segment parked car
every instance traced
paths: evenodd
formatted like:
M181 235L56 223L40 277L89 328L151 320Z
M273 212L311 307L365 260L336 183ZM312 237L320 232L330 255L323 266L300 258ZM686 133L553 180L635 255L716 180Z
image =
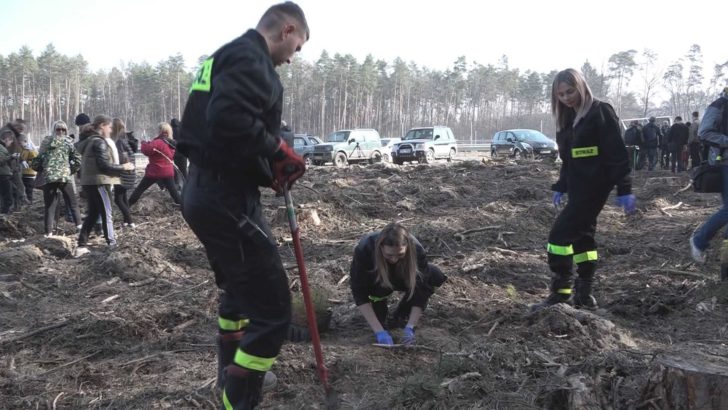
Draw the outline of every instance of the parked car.
M494 134L491 144L491 157L495 158L501 156L506 156L518 159L523 158L550 158L555 160L558 156L558 148L556 142L540 132L535 130L527 129L512 129L500 131Z
M331 133L327 138L327 142L319 144L314 146L313 159L313 164L318 165L323 165L328 162L332 162L336 167L343 167L353 162L368 162L373 163L382 161L382 148L381 139L377 130L371 129L352 129L350 130L341 130Z
M394 144L391 153L393 162L400 165L406 161L424 163L430 163L437 159L443 158L451 161L456 155L458 151L457 142L450 128L442 126L435 126L431 127L419 127L410 129L405 135L402 141Z
M391 162L392 160L391 152L394 144L401 141L401 138L397 137L392 138L381 138L382 146L382 157L383 161L387 162Z
M294 151L303 157L305 162L307 166L312 164L313 158L314 146L322 143L323 142L319 137L311 135L305 134L295 134L293 142L294 142Z

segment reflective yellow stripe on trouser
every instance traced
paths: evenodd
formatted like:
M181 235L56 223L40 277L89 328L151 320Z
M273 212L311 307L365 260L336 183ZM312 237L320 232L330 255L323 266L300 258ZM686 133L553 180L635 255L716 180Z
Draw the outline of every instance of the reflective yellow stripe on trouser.
M249 319L231 320L220 317L218 319L218 325L220 330L229 331L238 331L246 327L249 323Z
M560 289L557 289L556 293L561 294L569 295L572 294L572 289L570 288L564 288Z
M276 358L264 358L251 355L246 353L239 349L235 353L234 363L241 367L252 370L260 371L264 372L269 370L275 362Z
M548 243L547 248L547 252L556 255L565 256L569 256L574 254L573 247L572 245L563 246L551 244L552 243Z
M234 408L227 397L226 393L223 389L223 393L222 397L225 410L234 410Z
M595 261L598 259L598 255L596 250L591 250L593 251L587 251L582 253L576 254L573 257L574 263L579 264L585 262L591 261Z

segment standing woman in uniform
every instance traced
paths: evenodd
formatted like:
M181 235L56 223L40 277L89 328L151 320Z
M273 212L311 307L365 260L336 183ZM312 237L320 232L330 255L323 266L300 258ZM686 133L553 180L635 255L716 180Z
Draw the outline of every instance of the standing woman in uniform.
M593 98L591 91L582 74L572 68L557 73L552 86L551 105L557 131L556 138L562 163L558 181L552 185L554 206L558 208L561 204L563 196L568 193L568 201L558 216L549 234L547 250L549 267L553 274L548 299L532 306L531 310L536 311L554 304L572 302L577 307L596 308L597 304L592 294L592 284L598 258L595 236L597 219L613 188L617 186L617 203L628 214L635 212L636 200L631 191L631 181L628 157L622 138L618 118L610 104ZM572 270L575 263L577 275L574 285L574 296L572 301Z

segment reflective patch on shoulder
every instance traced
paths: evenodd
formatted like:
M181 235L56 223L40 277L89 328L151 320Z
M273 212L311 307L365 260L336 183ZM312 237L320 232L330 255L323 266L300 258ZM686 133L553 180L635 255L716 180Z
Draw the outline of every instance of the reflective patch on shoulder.
M597 145L590 147L580 147L571 149L572 158L580 158L598 156L599 154Z
M190 92L195 91L209 92L211 87L211 75L213 63L214 58L210 57L203 62L196 76L194 81L191 86Z

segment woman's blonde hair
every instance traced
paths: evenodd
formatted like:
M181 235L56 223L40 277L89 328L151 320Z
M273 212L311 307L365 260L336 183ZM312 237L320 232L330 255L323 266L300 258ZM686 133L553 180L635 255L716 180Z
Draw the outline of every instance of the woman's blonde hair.
M583 76L579 71L570 68L557 73L552 85L551 105L553 117L556 125L557 131L561 131L567 127L569 121L573 118L573 122L572 126L575 126L587 113L591 107L594 100L588 84ZM557 89L560 83L564 83L576 89L580 97L580 105L575 109L571 109L559 101L557 93Z
M390 273L390 265L385 258L382 249L383 246L406 247L405 255L392 268L392 274L403 279L408 290L408 300L412 298L415 289L417 276L417 252L414 239L404 227L396 222L392 222L383 228L375 243L375 268L377 276L377 282L383 286L388 288L392 288Z
M125 123L119 118L114 118L112 121L112 128L111 137L115 140L120 137L124 137L126 133Z
M173 139L173 132L172 128L170 124L166 122L163 122L158 124L158 135L161 135L166 134L167 138Z

